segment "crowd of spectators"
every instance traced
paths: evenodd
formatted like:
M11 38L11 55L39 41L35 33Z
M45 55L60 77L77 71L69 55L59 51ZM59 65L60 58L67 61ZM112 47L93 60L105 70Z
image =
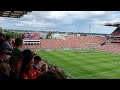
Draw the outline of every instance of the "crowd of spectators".
M65 39L54 39L56 38L50 39L41 39L40 42L42 44L38 45L23 45L23 48L30 48L28 49L37 48L41 48L42 47L44 49L56 49L71 48L86 48L93 47L99 45L108 39L105 38L107 37L92 36L66 36Z
M50 79L67 79L67 76L58 68L53 67L55 66L50 65L46 62L44 60L43 61L41 57L36 54L38 53L33 53L33 51L29 49L24 49L23 51L22 43L22 39L18 38L13 41L12 40L10 36L5 36L4 34L0 33L0 79L47 79L45 80Z
M116 53L120 53L120 43L107 43L107 44L100 46L97 48L98 50L108 52Z

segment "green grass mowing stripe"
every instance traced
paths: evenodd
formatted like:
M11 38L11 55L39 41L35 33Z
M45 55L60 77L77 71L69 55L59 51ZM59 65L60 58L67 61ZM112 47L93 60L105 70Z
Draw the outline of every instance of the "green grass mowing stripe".
M61 61L62 62L64 60L68 60L66 61L71 60L73 59L68 58L66 54L61 54L63 55L64 58L63 59L60 55L59 57L59 52L58 54L56 53L53 54L58 58L56 59L61 58L62 58ZM77 58L75 57L71 56L75 59ZM72 55L67 55L70 56ZM51 56L53 56L52 54ZM65 58L64 56L65 55ZM66 57L67 57L67 58L66 59Z
M116 69L109 71L104 72L104 74L100 73L101 74L105 77L103 78L109 78L107 77L114 76L115 75L116 77L116 75L115 71L116 71L120 70L120 68L119 68L117 69ZM108 76L105 76L106 75Z
M74 67L75 68L67 68L63 70L67 71L68 72L66 73L71 72L70 75L71 76L75 76L76 78L75 79L79 76L84 76L85 75L82 71L78 71L80 70L78 69Z
M60 61L63 62L61 61L62 60L61 58L58 58L58 56L52 53L47 52L47 54L50 57L48 58L49 60L48 61L50 61L50 62L54 60L54 63L58 62L59 59ZM55 59L56 59L56 60ZM61 60L60 60L61 59ZM59 63L58 64L59 64Z
M89 75L82 76L81 78L88 78L93 77L98 78L102 79L101 78L105 79L107 77L104 75L107 75L111 73L111 72L114 73L114 71L120 70L120 68L110 71L101 72Z
M98 69L98 70L96 70L96 71L100 72L99 70L101 69L102 70L102 69L105 70L106 68L104 62L103 62L103 65L101 65L102 63L101 64L99 62L98 65L92 65L92 66L90 66L90 67L86 66L87 69L88 69L93 66L95 69ZM114 69L114 68L117 68L114 66L114 68L113 68L113 65L110 65L106 63L106 65L108 65L109 66L109 68L108 67L106 71ZM85 68L85 67L84 68ZM94 71L95 72L95 71ZM88 74L88 73L87 74Z

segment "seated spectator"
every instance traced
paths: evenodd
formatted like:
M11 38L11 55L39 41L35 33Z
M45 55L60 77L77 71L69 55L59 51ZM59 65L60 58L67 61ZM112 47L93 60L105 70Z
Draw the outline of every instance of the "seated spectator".
M24 56L22 62L22 64L20 76L21 79L36 79L40 74L41 73L37 70L33 69L34 61L34 57L32 56Z
M13 49L11 37L10 36L6 36L5 40L2 45L1 48L4 49L7 54L11 54Z
M39 71L43 72L46 72L48 69L46 65L47 64L43 64L40 69L42 69Z
M36 64L32 67L36 70L39 70L39 72L42 64L40 63L41 59L41 57L39 56L35 56L34 59L34 64Z

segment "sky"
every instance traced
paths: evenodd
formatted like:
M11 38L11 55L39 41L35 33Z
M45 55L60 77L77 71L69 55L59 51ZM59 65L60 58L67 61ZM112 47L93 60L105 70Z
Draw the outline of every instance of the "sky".
M118 11L33 11L29 13L20 18L14 18L4 17L0 17L0 27L2 27L4 29L24 30L44 31L52 31L69 32L80 32L89 33L89 29L91 33L96 33L109 34L113 32L116 28L117 27L104 26L105 23L109 22L113 23L115 22L119 22L120 20L120 12Z

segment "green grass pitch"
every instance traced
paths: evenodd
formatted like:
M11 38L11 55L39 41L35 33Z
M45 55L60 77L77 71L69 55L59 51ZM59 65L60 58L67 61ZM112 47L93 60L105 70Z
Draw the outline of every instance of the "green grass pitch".
M60 50L44 51L40 51L36 53L39 55L45 60L49 63L57 66L62 70L63 70L68 77L72 79L120 79L120 56L119 54L115 54L103 52L98 51L90 49L78 50L70 49L72 50Z

